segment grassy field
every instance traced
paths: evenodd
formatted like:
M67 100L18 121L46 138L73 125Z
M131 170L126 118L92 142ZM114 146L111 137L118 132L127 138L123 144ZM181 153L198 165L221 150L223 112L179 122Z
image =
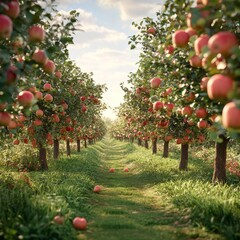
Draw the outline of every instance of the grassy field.
M48 172L33 172L22 174L1 166L0 183L0 238L7 239L70 239L108 240L181 239L207 239L240 239L240 199L239 182L236 177L228 176L228 185L211 185L213 151L201 148L190 149L191 154L188 172L178 172L179 150L176 146L170 146L170 157L166 159L161 158L161 151L155 156L151 155L151 151L139 146L107 138L86 149L79 154L75 153L69 158L63 157L57 161L51 161ZM72 219L76 216L86 217L88 225L87 231L77 231L72 226ZM54 216L59 214L65 217L64 225L55 224L53 220ZM96 184L101 185L103 190L98 194L93 193L92 189ZM116 169L114 173L109 173L110 166ZM129 167L129 172L124 172L125 167Z

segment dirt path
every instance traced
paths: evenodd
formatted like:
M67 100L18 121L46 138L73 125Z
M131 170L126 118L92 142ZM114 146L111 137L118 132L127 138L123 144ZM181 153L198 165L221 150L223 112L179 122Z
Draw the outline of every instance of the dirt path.
M106 139L103 143L101 151L103 162L102 171L99 178L99 185L103 185L103 189L100 194L96 194L92 204L95 217L94 221L90 223L90 228L85 236L87 239L100 240L113 240L117 239L122 240L152 240L191 239L217 239L200 229L188 226L187 219L182 218L175 208L158 196L154 191L154 187L148 184L146 180L141 180L136 169L133 170L127 158L126 147L126 143L120 143L114 140ZM108 170L111 167L115 168L115 172L110 174ZM129 172L124 172L125 166L129 166Z

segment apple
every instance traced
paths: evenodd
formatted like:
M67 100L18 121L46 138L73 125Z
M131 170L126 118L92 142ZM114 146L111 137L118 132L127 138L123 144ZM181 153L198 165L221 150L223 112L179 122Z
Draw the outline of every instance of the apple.
M56 215L53 220L54 220L54 222L60 225L62 225L64 222L64 216Z
M85 218L77 217L74 218L72 224L73 222L73 227L78 230L85 230L87 227L87 222Z
M34 98L34 94L33 96L32 92L28 91L23 91L19 93L17 99L20 105L24 107L29 107L33 104Z
M201 80L200 87L202 91L206 91L207 89L207 84L209 80L209 77L203 77Z
M173 32L172 38L173 46L176 47L181 47L179 48L186 47L188 45L189 39L190 37L188 33L187 33L183 30L177 30L177 32L176 30L174 34Z
M48 58L45 51L43 50L37 50L33 53L32 57L32 61L33 60L37 63L41 65L45 65L48 60Z
M173 136L171 135L166 135L164 138L165 141L167 142L173 139Z
M8 68L8 69L6 73L7 79L7 83L10 84L15 82L17 78L17 70L18 70L16 66L12 65Z
M52 88L51 84L47 83L45 83L43 87L44 91L51 91L52 89Z
M85 101L87 99L86 96L81 96L80 99L81 101Z
M153 108L156 112L157 111L163 108L163 103L159 101L157 101L153 103Z
M55 75L57 78L61 78L62 77L62 73L60 71L56 71L55 74Z
M8 125L7 128L10 129L16 129L17 127L17 123L15 121L11 120Z
M200 120L197 124L198 128L203 129L207 128L208 124L207 121L204 120Z
M153 27L151 27L147 29L147 33L150 34L155 35L156 31L157 30Z
M84 104L81 109L83 111L81 112L86 112L87 110L87 108Z
M179 138L176 140L176 144L182 144L183 143L183 139Z
M53 98L51 94L46 94L44 97L44 101L47 102L52 102L53 100Z
M110 168L109 171L111 173L115 172L115 169L114 168Z
M24 138L23 141L25 144L28 144L28 139L26 138Z
M44 40L45 36L45 32L43 28L39 26L35 25L34 25L30 27L28 31L29 37L29 41L34 42L42 42Z
M238 40L235 34L231 32L223 31L225 32L219 32L215 34L209 39L208 46L212 54L216 54L220 53L225 56L229 56L233 47L238 46Z
M203 35L202 35L195 40L194 43L194 47L196 55L198 55L202 53L202 49L207 46L208 46L209 36L205 34Z
M129 168L125 167L127 168L124 168L124 172L129 172Z
M164 51L168 54L172 54L174 51L174 47L171 45L167 45L169 46L166 46Z
M41 120L37 119L34 121L33 120L33 124L36 126L41 126L43 123Z
M43 69L46 73L51 74L53 74L56 68L55 63L51 60L48 59L46 63L43 65Z
M196 110L195 109L195 113L196 117L201 118L205 118L207 115L207 110L204 108L200 108Z
M193 67L199 68L202 67L202 60L199 56L195 55L191 57L189 61L190 61L190 65Z
M44 114L44 112L40 109L39 108L36 112L36 116L38 117L42 117Z
M193 111L191 107L190 106L186 106L182 108L181 111L182 115L184 115L191 116Z
M97 185L95 186L94 187L93 192L95 193L99 193L101 190L101 186Z
M11 121L11 115L7 112L0 112L0 126L8 126Z
M8 8L4 10L4 13L9 16L9 17L14 19L18 17L20 13L20 9L18 1L12 1L8 3L7 2L7 6Z
M190 38L191 37L195 35L197 35L197 31L194 29L190 27L186 29L185 28L185 32L189 34Z
M156 78L152 78L150 81L151 87L154 88L158 88L160 85L162 81L160 78L154 77Z
M58 115L56 114L52 114L52 121L56 123L60 122L60 119Z
M234 85L234 81L228 76L220 74L214 74L209 80L207 84L207 89L208 97L213 100L218 100L220 101L225 100L227 99L229 94L233 89Z
M36 99L39 100L43 99L43 95L42 92L38 91L36 91L34 96L35 96Z
M14 145L19 145L20 141L17 139L16 138L13 142Z
M6 38L10 38L11 35L13 30L13 25L12 21L8 16L1 14L0 15L0 39Z
M238 129L240 129L240 109L236 104L235 102L229 102L223 107L222 116L222 123L225 128Z

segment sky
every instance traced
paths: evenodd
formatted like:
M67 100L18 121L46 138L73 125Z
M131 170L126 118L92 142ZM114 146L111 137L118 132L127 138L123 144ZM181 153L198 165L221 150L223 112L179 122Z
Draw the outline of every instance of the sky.
M76 10L80 12L79 22L83 31L78 31L74 36L74 45L69 45L70 58L76 62L83 72L93 73L94 82L101 84L106 84L108 89L103 96L103 101L108 105L108 109L103 112L103 116L112 119L116 118L114 108L119 106L123 101L123 97L124 93L120 87L120 83L127 83L129 73L137 71L137 64L139 53L137 50L131 50L128 44L129 38L138 31L132 27L132 22L140 22L145 16L154 17L156 12L160 10L161 6L161 0L77 0L57 0L57 7L60 12L68 12L72 10Z

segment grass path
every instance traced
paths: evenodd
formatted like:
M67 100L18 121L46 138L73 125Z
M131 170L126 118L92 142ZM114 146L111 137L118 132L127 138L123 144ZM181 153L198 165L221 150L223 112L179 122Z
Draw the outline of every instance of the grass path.
M163 239L169 240L174 239L178 240L185 239L209 239L222 239L213 234L210 234L199 228L190 227L187 223L188 219L181 216L177 210L169 203L168 203L154 192L154 186L148 183L147 179L141 179L139 176L139 169L135 168L133 164L127 158L128 150L127 152L126 143L120 143L111 139L105 139L102 143L98 150L102 156L102 167L99 175L98 184L103 186L102 193L93 195L96 196L92 201L94 219L91 223L86 235L81 235L80 238L98 240L146 240ZM115 173L109 173L108 171L110 167L115 168ZM124 167L129 167L130 172L124 172Z

